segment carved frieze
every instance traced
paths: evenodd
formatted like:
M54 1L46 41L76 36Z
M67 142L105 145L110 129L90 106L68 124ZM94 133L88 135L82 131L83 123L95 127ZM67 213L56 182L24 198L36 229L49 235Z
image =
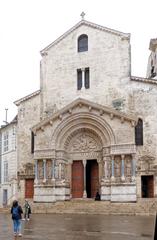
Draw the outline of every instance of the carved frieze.
M24 178L28 178L34 176L34 164L32 163L27 163L25 164L24 164L18 172L18 175L22 177L23 175Z
M143 171L148 172L152 170L153 170L154 163L155 157L154 157L150 155L142 155L144 156L140 156L138 160L137 166L137 170L139 171Z
M118 144L116 145L112 145L111 148L111 154L115 155L122 154L136 153L136 146L133 144Z

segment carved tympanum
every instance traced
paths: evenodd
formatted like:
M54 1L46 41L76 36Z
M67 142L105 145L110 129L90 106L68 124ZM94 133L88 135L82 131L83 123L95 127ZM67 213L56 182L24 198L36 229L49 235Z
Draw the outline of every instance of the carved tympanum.
M77 137L79 138L74 139L74 143L73 141L71 149L73 151L92 151L98 149L98 145L95 139L87 134L85 133L79 136Z

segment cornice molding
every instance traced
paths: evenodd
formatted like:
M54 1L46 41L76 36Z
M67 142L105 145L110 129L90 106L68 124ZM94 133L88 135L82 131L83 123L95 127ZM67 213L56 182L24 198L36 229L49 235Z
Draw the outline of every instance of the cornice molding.
M40 94L40 90L38 90L34 92L22 98L21 98L13 103L16 104L14 105L18 106L22 103L21 102L25 101L39 94Z
M131 76L131 81L144 82L142 83L156 84L157 86L157 79L155 80L150 78L146 78L140 77Z
M126 114L118 111L112 108L96 103L90 101L85 99L79 98L67 105L49 117L43 120L34 126L32 127L32 131L36 132L38 130L42 127L46 125L53 125L53 122L56 118L61 120L62 122L62 119L66 113L68 113L71 115L73 113L69 113L69 111L70 110L71 110L78 106L80 107L81 104L82 108L84 106L86 106L88 110L88 112L90 112L95 109L96 110L98 111L99 115L100 116L101 116L106 113L113 116L113 117L117 117L122 120L120 121L123 123L124 121L128 121L132 123L132 122L136 122L137 120L136 116L130 114Z

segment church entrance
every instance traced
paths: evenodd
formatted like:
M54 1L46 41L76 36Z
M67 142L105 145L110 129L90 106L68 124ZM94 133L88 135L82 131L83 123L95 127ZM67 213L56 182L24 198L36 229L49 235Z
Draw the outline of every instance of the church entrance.
M95 198L97 190L98 192L99 190L99 179L98 168L98 164L96 160L87 160L86 171L86 186L87 198Z
M73 161L72 168L72 198L81 198L83 197L84 183L84 171L83 162L81 161Z
M73 161L72 168L72 198L83 198L84 188L86 191L87 198L94 198L96 195L96 193L99 189L99 180L98 165L97 160L87 160L86 163L86 169L84 169L83 161L79 160L80 161L76 160L78 161ZM84 176L85 178L85 183L84 180Z
M141 176L142 190L142 198L153 198L154 196L154 179L153 175L149 176Z

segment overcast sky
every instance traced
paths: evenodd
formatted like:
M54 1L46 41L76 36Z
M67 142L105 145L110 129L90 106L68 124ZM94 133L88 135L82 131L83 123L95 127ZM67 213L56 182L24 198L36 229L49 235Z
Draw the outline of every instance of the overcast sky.
M156 24L157 12L157 0L78 0L0 0L0 86L0 126L5 118L5 108L8 108L8 122L16 115L17 109L13 102L39 89L39 69L41 56L40 51L73 26L81 19L80 15L83 10L86 14L85 19L92 22L117 30L131 34L131 55L132 75L142 77L146 77L147 61L150 54L149 47L149 42L151 38L157 38L157 28Z

